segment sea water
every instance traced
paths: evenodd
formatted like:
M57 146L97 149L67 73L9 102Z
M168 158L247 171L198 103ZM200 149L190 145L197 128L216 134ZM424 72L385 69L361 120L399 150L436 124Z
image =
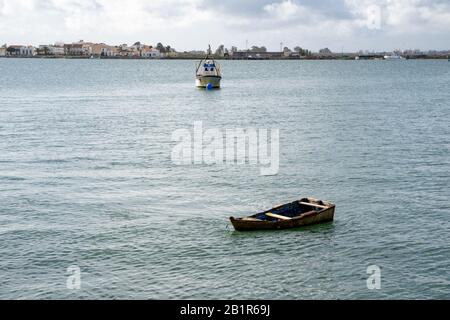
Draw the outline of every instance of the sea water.
M167 60L76 60L0 59L0 299L173 299L387 299L450 298L450 105L450 64L445 61L222 61L223 78L221 90L206 91L195 88L195 62ZM173 132L180 129L192 130L194 123L202 121L204 128L223 130L237 128L279 129L279 173L263 177L257 165L175 165L171 157L174 146ZM244 233L234 232L227 218L244 216L308 196L333 201L337 205L335 222L294 230ZM370 285L371 270L379 270L379 289Z

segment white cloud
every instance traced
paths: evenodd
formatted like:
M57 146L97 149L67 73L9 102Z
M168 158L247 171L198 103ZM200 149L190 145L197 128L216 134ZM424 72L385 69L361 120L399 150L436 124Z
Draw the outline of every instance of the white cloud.
M383 0L379 1L369 0L345 0L350 12L359 17L363 17L367 7L373 5L379 6L382 14L381 20L386 32L392 33L403 34L407 35L413 33L430 33L438 31L443 31L450 26L450 2L437 0L436 1L426 0Z
M274 19L281 20L289 20L293 18L298 17L300 13L305 13L305 10L299 5L295 3L291 0L284 0L286 1L266 5L263 7L265 11L271 15Z
M446 46L450 37L448 33L450 26L450 2L442 0L256 0L243 3L239 0L225 0L220 3L214 0L73 0L0 0L0 42L37 44L53 42L57 40L74 41L81 39L114 43L141 41L152 43L159 41L169 44L179 49L203 48L210 42L214 45L220 44L244 46L245 40L274 49L283 41L288 45L301 45L315 49L328 46L340 49L342 45L350 49L357 49L369 45L373 48L389 48L398 44L407 47L415 47L430 48L437 45ZM367 8L372 5L379 6L382 14L380 30L368 30L367 25Z

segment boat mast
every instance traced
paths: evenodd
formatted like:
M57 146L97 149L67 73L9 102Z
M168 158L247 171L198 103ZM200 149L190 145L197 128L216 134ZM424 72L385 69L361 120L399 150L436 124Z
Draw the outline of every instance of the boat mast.
M208 60L210 55L212 55L211 45L209 45L206 55L206 57L202 60L200 62L197 68L196 72L198 75L198 72L200 68L202 65L203 61L207 61ZM214 62L214 59L213 60Z
M209 43L209 47L207 56L205 60L212 60L212 62L214 66L215 73L216 75L220 75L220 68L217 67L216 62L212 53L211 45Z
M212 51L210 43L207 51L207 54L205 58L205 61L211 59L212 59L213 61L214 63L214 58L213 57L211 58L209 57L212 56Z

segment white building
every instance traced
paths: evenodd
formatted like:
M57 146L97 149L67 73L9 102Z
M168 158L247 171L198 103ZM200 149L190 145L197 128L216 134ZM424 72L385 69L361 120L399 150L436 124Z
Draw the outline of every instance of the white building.
M41 54L55 55L64 55L65 53L64 46L45 45L40 45L39 48L39 52L40 50Z
M32 46L12 45L14 46L9 46L7 50L7 55L11 56L24 57L32 57L36 55L36 48Z
M142 57L147 58L161 58L161 52L158 50L154 48L151 48L142 52Z
M5 44L4 46L0 47L0 57L5 57L7 54L7 45Z
M64 47L64 51L66 55L75 56L82 56L91 55L92 53L92 48L90 44L86 43L83 42L85 41L79 41L81 42L70 44L65 44Z
M24 46L20 48L20 56L25 56L29 57L37 55L36 54L36 48L32 46Z
M119 46L118 51L118 55L122 57L131 57L139 54L136 50L136 48L132 46L130 48L127 44L123 44Z
M56 55L64 55L65 51L64 52L64 47L62 46L51 46L50 49L51 54Z
M101 56L106 57L113 57L117 56L118 52L118 49L115 47L109 46L105 46L101 48Z

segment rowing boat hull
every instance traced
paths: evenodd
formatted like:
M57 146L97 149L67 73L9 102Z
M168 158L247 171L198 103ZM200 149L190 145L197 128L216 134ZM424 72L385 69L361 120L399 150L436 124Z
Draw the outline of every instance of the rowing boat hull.
M236 231L245 231L268 230L278 230L298 228L311 225L330 222L334 220L335 209L335 205L331 204L329 207L320 211L311 212L289 220L269 221L258 221L250 219L238 219L231 217L230 220Z

